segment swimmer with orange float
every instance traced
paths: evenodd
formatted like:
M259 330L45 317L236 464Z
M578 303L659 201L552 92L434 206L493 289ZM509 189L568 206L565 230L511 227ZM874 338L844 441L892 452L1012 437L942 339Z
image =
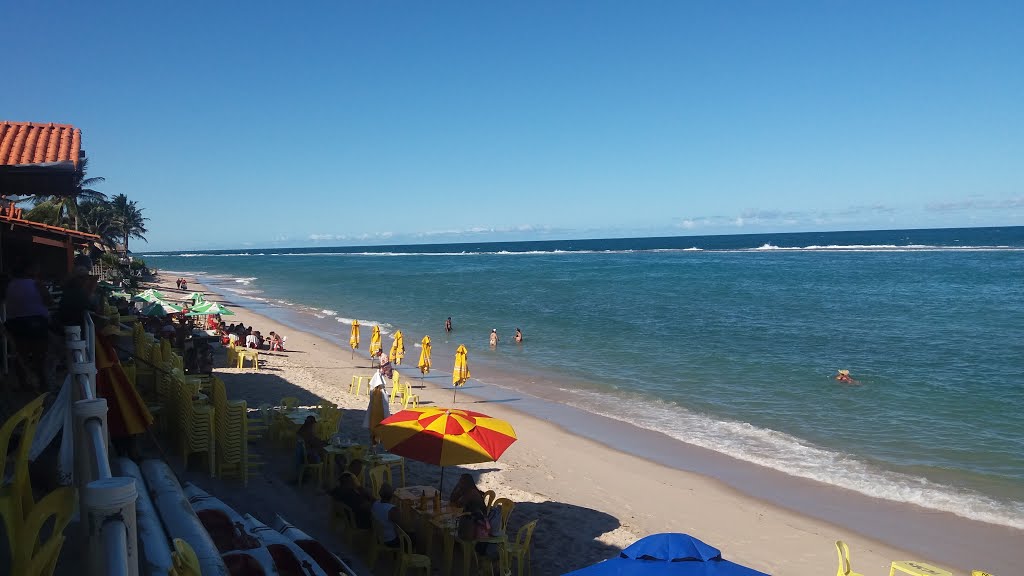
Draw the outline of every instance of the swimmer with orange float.
M859 382L853 379L850 374L849 370L843 369L839 369L834 379L845 384L859 384Z

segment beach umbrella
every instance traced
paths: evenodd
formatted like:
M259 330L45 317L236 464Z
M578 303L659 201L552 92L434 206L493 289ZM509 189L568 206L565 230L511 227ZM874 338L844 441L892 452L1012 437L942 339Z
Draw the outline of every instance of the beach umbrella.
M138 296L145 298L149 301L153 299L164 299L165 296L160 292L156 290L151 288L143 291Z
M460 345L456 351L452 379L454 390L453 395L453 403L457 392L457 387L464 385L467 380L471 377L470 371L468 365L468 351L464 345Z
M350 346L352 350L353 357L354 359L354 350L359 348L360 335L359 330L359 324L358 320L353 320L352 322L350 338Z
M394 335L393 343L390 349L390 355L393 362L396 365L400 364L404 356L405 352L402 330L397 330Z
M145 316L165 316L171 314L182 312L182 308L171 303L155 300L143 308L142 313Z
M421 342L421 351L418 363L418 366L421 371L421 375L429 373L431 366L431 342L429 336L424 336Z
M204 301L197 304L188 315L234 315L234 312L225 306L215 302Z
M382 351L382 347L380 329L378 325L374 325L371 336L371 341L369 351L371 359L377 357Z
M444 466L460 465L496 461L516 439L515 431L508 422L478 412L438 407L421 407L403 410L383 420L375 431L389 452L417 461L442 466L441 483L443 488Z
M764 573L723 559L719 550L689 535L678 533L662 533L648 536L639 540L622 550L619 556L563 575L564 576L769 576Z
M133 299L131 295L125 292L121 291L115 291L110 294L110 297L120 299L129 300Z
M188 295L188 299L196 303L203 302L205 298L204 292L193 292Z

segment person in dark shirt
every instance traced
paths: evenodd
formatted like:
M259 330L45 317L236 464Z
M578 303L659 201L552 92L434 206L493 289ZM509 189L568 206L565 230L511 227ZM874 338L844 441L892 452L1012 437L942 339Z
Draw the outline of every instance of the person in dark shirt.
M83 325L85 312L95 309L95 300L94 293L96 285L96 278L89 275L93 264L88 257L81 255L75 258L72 274L63 285L63 292L58 310L58 317L62 325L66 326ZM100 322L99 317L94 320Z
M371 529L371 508L374 501L367 497L364 491L359 489L354 475L349 472L344 472L339 479L339 485L329 493L333 499L346 505L353 511L357 528L362 529Z

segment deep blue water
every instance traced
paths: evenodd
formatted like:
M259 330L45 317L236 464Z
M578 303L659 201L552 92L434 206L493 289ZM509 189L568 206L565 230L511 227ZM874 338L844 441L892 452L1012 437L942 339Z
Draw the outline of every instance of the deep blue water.
M201 281L278 311L299 326L316 328L346 343L350 319L380 324L387 334L401 327L412 359L419 353L412 345L427 333L434 339L436 367L446 369L448 351L463 342L469 348L471 364L517 375L536 386L553 387L567 403L664 432L680 439L796 475L835 484L878 497L911 502L981 520L1024 528L1024 249L1024 227L885 231L262 250L143 255L152 267L200 275ZM832 378L838 368L850 369L860 386L839 385ZM486 344L490 330L496 327L504 342L493 352ZM455 333L447 340L441 327L446 316L453 316ZM514 329L521 326L527 339L520 347L511 342Z

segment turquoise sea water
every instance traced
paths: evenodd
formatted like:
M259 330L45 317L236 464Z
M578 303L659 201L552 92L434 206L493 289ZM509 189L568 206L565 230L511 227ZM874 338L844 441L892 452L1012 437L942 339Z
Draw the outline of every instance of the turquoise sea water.
M386 335L401 327L413 365L419 350L412 345L427 333L435 343L435 367L446 370L455 345L467 344L471 365L513 374L533 386L555 387L565 402L777 470L855 490L871 496L912 503L991 523L1024 527L1024 226L998 229L922 230L276 250L143 255L154 268L197 275L200 281L295 326L328 334L346 347L351 319L380 324ZM838 368L849 368L861 385L843 386L831 379ZM486 342L491 328L497 328L503 343L492 352ZM526 340L521 346L511 342L515 327L522 327ZM441 326L452 315L455 332L447 339Z

